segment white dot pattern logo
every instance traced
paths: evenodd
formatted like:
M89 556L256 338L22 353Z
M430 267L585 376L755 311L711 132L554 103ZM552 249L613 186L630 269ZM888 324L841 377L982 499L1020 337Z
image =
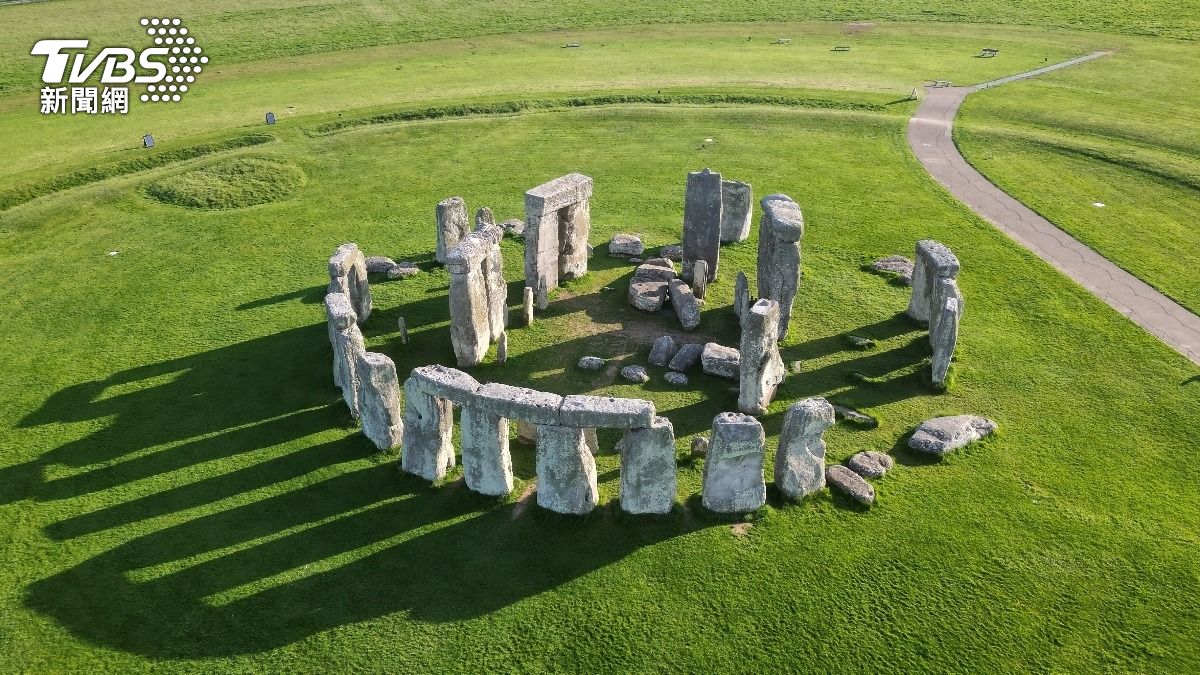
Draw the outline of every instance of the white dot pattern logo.
M166 18L146 17L138 20L155 45L168 50L167 67L167 74L162 81L169 84L148 84L145 93L138 97L142 102L178 102L182 100L181 94L189 92L189 86L182 82L194 83L196 79L195 74L202 73L202 66L209 63L209 56L201 56L202 50L180 18Z

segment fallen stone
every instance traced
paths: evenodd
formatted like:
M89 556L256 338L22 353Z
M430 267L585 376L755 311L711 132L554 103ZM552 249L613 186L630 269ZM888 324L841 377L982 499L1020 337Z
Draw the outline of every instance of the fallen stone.
M708 450L709 444L708 438L703 436L698 436L693 438L690 448L690 455L693 457L702 457L706 456Z
M365 264L366 268L369 273L385 273L395 266L396 262L390 258L382 256L371 256L365 258Z
M701 316L699 302L688 285L680 280L676 279L669 282L668 286L671 304L684 330L693 330L699 325Z
M695 260L705 260L708 264L709 281L713 280L718 271L722 210L722 196L721 175L706 168L702 171L688 173L686 184L683 229L683 272L685 279L691 281Z
M707 509L721 513L744 513L756 510L765 504L766 488L763 473L765 435L761 424L751 416L737 413L721 413L714 418L711 435L711 444L707 453L703 472L702 503Z
M634 281L629 284L628 299L633 307L639 310L652 313L661 310L665 303L668 291L668 282L662 281L650 281L638 282Z
M905 257L898 255L893 255L882 258L876 260L872 263L872 267L875 271L894 275L902 283L907 286L911 286L913 282L914 262Z
M655 408L652 402L638 399L582 395L570 395L565 397L559 410L559 417L561 426L616 428L627 429L650 426L655 418Z
M872 339L863 336L853 335L847 335L846 338L847 342L854 348L863 350L872 349L876 346L876 342Z
M664 380L670 384L677 386L683 386L688 384L688 376L681 372L671 371L664 374Z
M577 365L580 369L593 371L602 369L605 363L606 362L602 358L594 356L585 356L580 358Z
M404 427L401 415L399 385L395 366L391 359L382 354L364 351L357 355L356 372L359 378L358 399L358 409L364 435L380 450L389 450L400 446L403 437Z
M539 425L537 432L536 470L537 476L537 505L558 513L574 515L582 515L591 512L598 501L597 473L594 459L587 446L583 429L551 425Z
M772 299L779 303L780 322L780 339L786 338L795 297L801 280L801 242L804 231L804 219L799 205L786 195L774 194L763 198L761 202L763 214L760 226L757 265L757 285L759 297Z
M878 425L878 421L873 417L856 410L840 405L834 404L833 407L837 417L851 424L867 428L874 428Z
M876 451L865 451L854 454L847 462L847 467L864 478L878 479L886 474L895 465L892 457Z
M673 338L668 335L663 335L655 340L650 351L648 360L651 365L663 367L667 365L677 352L677 347Z
M940 456L956 450L993 433L998 425L992 420L977 415L957 415L934 418L921 423L908 442L908 446L917 451Z
M623 511L634 514L664 514L670 512L674 504L677 488L676 479L675 442L671 423L666 417L655 417L647 427L628 430L623 438L620 461L620 503Z
M460 430L464 481L469 489L478 493L491 496L507 495L513 488L513 477L509 441L509 420L472 405L466 405L462 408Z
M405 261L396 264L386 270L386 275L388 279L405 279L414 276L420 272L420 269L413 263Z
M449 253L469 231L466 205L462 197L450 197L439 202L436 207L437 227L437 237L435 255L436 261L444 264Z
M608 251L610 255L631 256L641 256L645 249L643 242L637 235L619 233L613 235L608 245Z
M723 346L711 341L704 346L701 357L702 370L706 374L735 380L739 379L740 363L740 352L736 349Z
M666 245L659 248L660 257L677 262L681 262L683 259L683 247L680 245Z
M673 264L668 260L657 258L645 262L638 266L631 280L633 282L668 282L676 278L677 274Z
M506 220L499 224L499 227L506 233L518 238L522 237L525 229L525 224L523 220L514 218Z
M874 488L859 475L848 468L840 465L832 465L825 470L826 481L834 488L856 501L864 505L871 505L875 499Z
M752 221L752 187L746 183L735 181L721 180L722 198L722 211L720 231L720 240L724 243L743 241L749 237Z
M824 487L826 445L822 434L834 424L834 409L824 398L814 397L794 403L788 409L781 432L774 467L774 480L781 493L792 499L801 498Z
M686 372L695 366L700 361L704 348L704 344L682 344L667 365L672 371L676 371L682 373Z
M645 368L639 365L631 365L621 369L620 373L623 378L631 382L638 383L643 383L648 382L650 378Z
M739 392L738 404L741 411L748 414L761 415L765 413L785 375L785 368L778 349L779 304L773 300L761 298L746 312L741 321L742 334L740 347Z
M556 394L498 383L489 383L480 387L476 394L476 405L492 413L506 418L522 420L541 425L559 425L559 410L564 398Z
M669 269L672 273L677 272L673 261L664 257L657 257L655 258L649 258L644 261L644 265L649 265L655 267L665 268ZM664 280L668 280L675 277L671 276L663 279Z

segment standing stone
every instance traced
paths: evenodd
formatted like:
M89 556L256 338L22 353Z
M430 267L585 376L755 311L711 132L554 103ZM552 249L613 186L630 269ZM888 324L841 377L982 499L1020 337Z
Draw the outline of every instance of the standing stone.
M548 304L548 293L558 286L560 280L580 277L587 272L587 242L590 231L590 200L593 183L592 179L582 174L572 173L545 183L525 193L526 226L525 231L525 284L534 289L537 308L544 309Z
M706 456L709 445L708 438L703 436L697 436L692 439L690 450L690 455L697 458Z
M408 344L407 324L405 318L402 316L398 318L398 327L399 337L401 344Z
M474 230L477 231L484 229L485 227L497 225L494 215L491 209L485 206L478 209L475 215L474 222ZM504 232L501 229L501 234Z
M763 213L760 226L757 263L757 281L759 297L771 299L779 303L779 339L784 339L787 334L795 296L799 287L801 275L801 242L804 232L804 220L799 205L784 194L774 194L763 198L761 202Z
M735 380L739 379L740 363L741 358L739 350L723 346L715 342L705 343L701 356L702 369L704 373L711 375Z
M486 258L484 262L484 272L487 296L488 314L491 341L498 341L507 328L508 320L507 285L503 273L503 259L500 243L503 233L498 226L490 225L480 229L474 234L488 242Z
M395 366L391 359L382 354L364 351L358 355L356 369L360 381L357 395L359 415L364 435L380 450L388 450L401 446L404 429L400 408L399 384Z
M742 333L740 347L740 366L739 409L746 414L764 415L786 372L778 347L779 304L773 300L760 298L742 318Z
M366 321L372 310L372 300L365 258L356 243L346 243L339 246L329 260L327 269L331 280L326 293L343 293L348 297L356 315L356 321L360 325Z
M446 267L450 273L449 298L451 342L460 368L478 365L484 358L491 340L490 311L486 270L489 242L475 233L462 239L446 256Z
M696 259L708 262L708 281L714 280L718 269L722 214L722 196L721 175L706 168L702 171L688 173L685 196L683 231L683 272L685 279L690 281Z
M483 495L498 496L509 494L513 486L513 477L509 443L509 423L507 419L486 410L482 406L463 405L461 417L462 460L465 483L472 490Z
M735 283L733 307L735 315L740 318L744 315L748 307L753 303L750 295L747 276L743 271L739 271L736 277Z
M650 427L627 430L621 447L620 468L620 503L623 511L634 514L662 514L670 512L673 506L676 492L675 440L671 423L666 417L655 417Z
M359 412L358 394L360 379L357 369L358 355L365 352L364 338L355 320L355 314L345 293L331 293L326 296L325 301L329 332L334 358L334 383L342 389L343 399L354 417L358 417Z
M938 278L956 279L960 266L958 259L949 248L934 240L921 240L916 243L912 281L912 291L906 313L910 318L920 321L929 321L934 286Z
M650 351L649 358L649 363L656 366L667 366L676 353L677 349L676 343L672 337L668 335L663 335L656 339Z
M449 253L469 231L466 205L462 197L450 197L439 202L436 207L437 229L437 238L435 256L436 262L444 264Z
M584 428L584 442L590 454L594 456L599 453L598 435L596 428Z
M708 279L707 269L708 265L707 261L703 260L697 260L694 264L692 276L692 287L694 295L699 299L703 300L705 298Z
M956 298L960 316L965 307L962 294L954 278L939 277L933 284L930 301L929 330L929 336L932 347L934 340L934 336L938 331L940 316L946 305L946 298Z
M410 376L405 383L405 407L403 449L401 467L404 471L432 481L442 478L455 463L455 456L452 441L453 409L451 401L433 396L426 392L418 378Z
M529 326L533 324L534 310L534 295L533 288L526 286L523 290L522 314L524 325Z
M668 287L671 304L684 330L694 330L700 323L701 315L699 303L689 286L679 279L674 279L669 282Z
M722 196L722 211L720 235L720 240L724 243L743 241L749 237L752 221L752 190L750 184L736 181L721 180Z
M765 434L762 425L751 416L728 412L717 415L714 419L703 473L702 504L710 510L722 513L744 513L753 511L765 505L766 487L763 475Z
M598 502L597 472L594 459L588 450L583 429L550 425L538 425L537 434L536 468L537 478L537 504L542 507L558 513L580 515L589 513Z
M952 297L947 297L941 310L938 314L938 329L930 334L933 352L931 377L934 384L940 387L944 387L948 372L954 353L957 341L960 316L958 300Z
M825 484L824 463L827 448L822 434L835 423L835 410L824 398L816 397L800 401L789 407L783 424L774 466L774 480L781 493L792 499L798 499L823 488Z
M508 340L508 336L507 332L502 332L497 344L497 362L502 364L507 362Z

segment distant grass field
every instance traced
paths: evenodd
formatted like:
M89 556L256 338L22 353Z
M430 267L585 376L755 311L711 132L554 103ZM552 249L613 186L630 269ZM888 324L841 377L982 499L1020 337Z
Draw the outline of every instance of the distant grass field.
M933 10L911 0L823 3L429 2L255 3L203 0L178 9L215 61L185 103L84 120L37 115L37 61L27 49L48 32L127 44L135 19L168 11L144 2L68 0L0 8L0 277L10 291L0 296L0 540L0 671L535 671L1192 672L1200 668L1198 473L1191 453L1200 412L1200 376L1190 363L969 212L929 179L906 147L907 94L924 79L976 83L1106 47L1115 57L969 97L955 139L984 174L1091 245L1195 309L1196 297L1197 60L1200 12L1188 3L943 3ZM445 272L432 264L434 203L454 193L505 218L522 216L523 190L572 170L595 177L591 274L567 285L533 327L512 326L508 364L477 367L476 377L565 393L599 392L652 399L676 427L680 489L674 514L636 519L618 511L617 434L601 433L601 509L585 519L563 518L517 501L533 479L534 449L513 444L518 487L506 500L485 499L466 491L457 472L436 487L402 473L358 432L334 388L321 303L327 257L338 243L355 240L370 254L417 261L426 272L406 281L372 280L377 309L364 328L370 348L391 355L401 372L433 362L450 363ZM730 382L694 373L688 388L667 386L658 367L644 387L573 366L584 354L643 364L652 338L679 331L674 317L639 314L624 301L631 266L603 254L611 233L639 232L651 248L679 241L685 173L705 166L799 200L807 219L803 284L783 360L802 362L764 418L770 458L788 404L815 394L879 417L876 430L837 426L827 434L831 463L872 448L898 459L869 512L827 492L793 505L773 494L744 535L697 504L703 461L687 457L690 441L737 401ZM945 241L960 255L966 308L953 388L937 396L921 383L928 352L925 334L901 316L908 291L862 270L873 258L910 251L925 236ZM1002 425L998 436L936 464L907 452L903 440L922 418L962 412L987 414ZM756 239L724 248L696 338L738 343L730 304L734 272L754 267ZM520 299L522 243L503 242L510 301ZM846 333L875 338L876 350L851 350ZM408 322L410 344L397 342L398 317ZM997 59L975 58L983 45L1002 49Z

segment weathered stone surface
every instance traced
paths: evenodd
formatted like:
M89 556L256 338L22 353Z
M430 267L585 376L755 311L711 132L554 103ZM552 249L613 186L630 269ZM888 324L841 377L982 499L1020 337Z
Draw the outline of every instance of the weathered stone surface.
M411 376L405 383L405 407L403 445L401 467L404 471L432 481L442 478L456 462L452 440L453 409L450 401L430 395L423 388L423 382Z
M774 480L781 493L792 499L798 499L821 489L825 484L825 471L824 467L826 447L822 434L835 423L834 409L824 398L814 397L792 404L788 409L781 432L774 467Z
M359 326L366 321L372 311L372 300L370 287L368 282L365 258L355 243L346 243L339 246L329 260L328 269L330 280L327 293L342 293L347 295L354 310Z
M499 225L506 233L518 238L524 237L525 223L522 219L509 219L504 221Z
M676 483L675 440L671 423L666 417L655 417L650 424L643 428L632 429L625 434L621 448L620 469L620 503L623 511L634 514L666 514L673 508L677 488Z
M757 283L759 297L775 300L779 303L779 336L782 340L787 334L794 302L801 278L801 241L804 231L804 219L799 206L786 195L774 194L763 198L761 202L763 213L759 232Z
M507 286L503 271L503 255L499 244L502 237L502 231L493 224L479 229L474 235L484 238L488 241L487 256L484 262L484 274L486 285L488 309L488 320L490 329L491 341L498 341L507 328L508 320Z
M525 445L532 445L536 443L536 425L528 422L517 420L517 441Z
M437 229L437 239L435 253L435 260L440 263L445 263L448 254L469 231L467 209L464 200L460 197L450 197L439 202L436 207Z
M548 293L558 286L560 280L582 276L587 270L587 242L590 231L590 200L593 183L591 178L575 172L555 179L525 192L526 227L525 232L525 282L534 290L537 307L543 309L548 305Z
M723 243L744 241L750 234L752 219L752 187L746 183L735 181L721 180L722 196L722 212L720 234L720 239Z
M477 231L490 226L497 226L494 214L490 208L485 206L477 209L474 220L474 230Z
M733 307L735 316L742 317L753 302L749 290L747 275L742 271L738 271L735 280Z
M461 405L469 403L474 397L481 385L476 379L463 371L438 364L434 364L413 369L408 380L415 383L422 391L436 397L449 400Z
M702 457L706 456L709 446L708 438L703 436L695 436L692 440L690 447L690 453L692 457Z
M689 285L678 279L669 282L668 287L671 304L684 330L693 330L699 325L701 316L700 304Z
M645 249L644 245L640 237L631 234L619 233L613 235L608 245L608 251L610 255L631 256L640 256L644 253Z
M631 305L638 310L649 312L656 312L662 309L666 299L668 290L668 283L660 281L647 281L645 282L631 282L629 287L628 298Z
M663 335L656 339L651 348L648 360L650 364L662 367L667 365L677 352L677 346L673 337L667 335Z
M841 465L832 465L825 470L826 481L834 488L856 501L865 505L871 505L875 499L874 488L858 474Z
M560 426L619 428L625 429L649 426L655 419L655 410L653 402L637 399L582 395L565 396L559 411Z
M708 262L709 281L713 280L718 270L722 209L721 175L706 168L702 171L688 173L685 196L683 231L683 276L690 281L695 261L702 259Z
M523 297L522 314L524 325L528 326L533 324L534 311L534 289L526 285L523 290Z
M632 264L641 264L643 261L643 259L638 257L631 257L627 259L627 261Z
M344 400L353 415L358 416L358 399L359 377L356 370L358 355L366 350L361 332L356 323L356 317L348 297L343 293L328 293L324 299L328 325L328 333L333 353L333 377L335 385L341 388Z
M486 263L492 243L475 232L461 240L446 256L446 266L450 274L449 292L450 326L451 340L459 368L474 366L482 362L491 341L491 308L489 302L488 283Z
M501 333L500 339L498 340L497 345L496 361L501 364L506 363L507 359L508 343L508 335L506 331Z
M676 278L677 274L673 264L668 260L660 258L656 258L645 262L639 265L632 278L632 282L668 282Z
M631 382L640 383L648 382L650 378L645 368L639 365L631 365L621 369L620 373L623 378Z
M964 299L955 279L942 277L934 281L930 299L929 332L929 338L931 346L936 346L935 335L939 334L939 325L941 316L945 311L947 299L951 298L956 299L957 315L961 320L961 314L965 308Z
M681 372L671 371L664 374L664 380L670 384L677 386L683 386L688 384L688 376Z
M702 371L707 374L735 380L739 379L740 363L741 356L738 350L711 342L704 345L701 357Z
M587 447L583 429L550 425L539 425L537 431L536 469L537 475L537 504L557 513L580 515L588 513L594 508L598 500L597 473L594 459Z
M705 298L708 280L707 263L705 260L696 260L694 266L692 276L692 287L694 295L699 299L703 300Z
M390 269L396 265L396 262L390 258L383 256L371 256L365 258L365 264L366 268L369 273L387 273Z
M934 385L944 387L946 382L949 367L952 361L957 342L960 322L960 310L959 299L952 297L946 297L940 310L932 316L937 317L937 328L931 330L930 339L932 346L932 355L931 378Z
M409 261L403 261L394 265L385 272L389 279L403 279L412 277L421 272L420 269L413 263Z
M864 336L849 334L845 336L849 345L857 349L863 350L872 349L876 346L876 342L872 339Z
M911 286L913 282L914 266L913 261L903 256L897 255L893 255L882 258L876 260L872 263L872 267L875 271L894 275L904 285Z
M407 326L406 319L402 316L398 318L398 338L401 344L407 344L408 342Z
M401 446L404 427L401 415L399 385L395 365L386 355L365 351L357 355L356 372L359 378L358 399L358 409L364 435L381 450L387 450Z
M659 248L659 255L663 258L680 263L683 259L683 247L680 245L666 245Z
M560 423L559 410L564 398L556 394L498 383L489 383L478 388L476 405L492 413L506 418L526 421L541 425L556 425Z
M929 321L932 295L937 278L956 279L960 266L958 259L949 248L934 240L921 240L916 243L912 281L912 291L906 312L909 317L919 321Z
M876 451L865 451L854 454L848 461L846 466L864 478L877 479L886 474L894 465L893 457Z
M667 365L670 369L681 373L686 372L692 368L700 361L704 348L704 344L697 344L693 343L679 346L678 350Z
M874 428L878 425L878 421L873 417L856 410L840 405L834 404L833 406L836 416L851 424L866 428Z
M740 349L741 358L739 372L739 408L742 412L755 415L764 414L784 378L786 371L778 350L778 339L779 305L773 300L760 298L741 319L742 329Z
M464 481L469 489L484 495L497 496L508 494L513 488L513 479L509 441L509 423L507 419L472 405L464 405L461 414L461 444Z
M602 369L606 361L600 357L593 356L585 356L580 358L577 365L580 369L593 371Z
M997 424L991 420L977 415L957 415L930 419L921 423L907 443L910 448L922 452L937 455L943 455L960 448L989 435L996 430Z
M711 435L711 443L706 458L703 474L702 503L707 509L722 513L742 513L756 510L765 504L766 488L763 475L765 435L761 424L751 416L737 413L721 413L714 418Z

